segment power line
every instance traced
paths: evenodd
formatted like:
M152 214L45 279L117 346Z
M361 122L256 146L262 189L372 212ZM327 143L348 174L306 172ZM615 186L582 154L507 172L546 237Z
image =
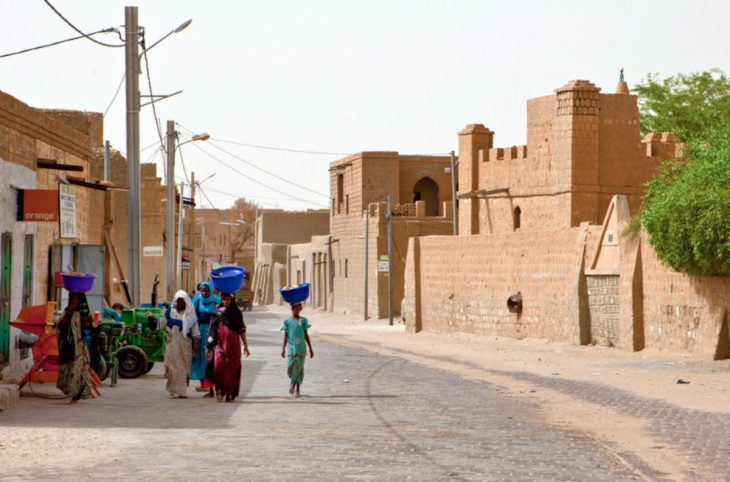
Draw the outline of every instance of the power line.
M318 195L329 199L329 196L327 195L304 186L291 181L285 178L267 170L260 167L255 164L244 159L222 148L211 142L210 144L217 149L242 162L269 175L285 182L298 188Z
M159 118L156 111L156 104L153 98L153 92L150 72L147 54L147 49L143 49L143 55L145 62L145 70L149 88L149 94L152 99L151 103L155 124L162 153L166 153L166 149L163 141ZM167 176L166 170L167 168L163 158L162 162L164 175ZM143 41L144 43L144 36Z
M107 114L117 97L125 80L128 71L129 70L125 71L119 83L111 100L108 105L103 114L103 119Z
M296 197L288 193L270 186L247 175L230 165L226 163L202 148L195 143L192 143L194 147L201 151L214 160L243 177L261 186L295 200L303 202L320 207L323 206L312 201Z
M270 146L227 140L219 138L214 138L212 139L220 142L254 148L269 150L289 152L305 154L321 155L344 156L352 155L352 153L307 150L295 149L291 148Z
M81 35L74 37L70 38L61 40L46 44L10 53L0 55L0 58L4 58L13 56L58 45L83 38L87 35ZM95 35L102 33L107 33L113 30L110 29L104 29L88 34L88 36Z
M66 18L47 0L43 0L47 5L52 10L68 25L74 30L82 36L93 42L103 46L110 47L124 47L126 44L109 44L104 42L98 41L90 36L92 34L87 34L82 31L78 28ZM113 29L107 29L107 31L116 31Z
M210 138L213 140L220 142L242 146L260 149L288 152L306 154L321 155L344 156L349 156L358 152L336 152L328 151L306 150L295 149L286 147L279 147L256 144L222 139L220 138ZM407 153L401 155L426 156L442 156L449 155L449 152L437 152L435 153L415 153L411 154Z

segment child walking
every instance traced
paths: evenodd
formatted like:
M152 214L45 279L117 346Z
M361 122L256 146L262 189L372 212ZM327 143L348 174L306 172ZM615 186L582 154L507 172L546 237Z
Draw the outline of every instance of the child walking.
M296 398L300 398L300 388L303 381L304 373L304 363L308 346L310 358L314 356L308 332L310 325L307 319L300 316L303 307L302 303L293 303L291 306L292 316L283 322L281 329L284 333L281 357L288 356L287 373L290 379L290 384L289 393Z

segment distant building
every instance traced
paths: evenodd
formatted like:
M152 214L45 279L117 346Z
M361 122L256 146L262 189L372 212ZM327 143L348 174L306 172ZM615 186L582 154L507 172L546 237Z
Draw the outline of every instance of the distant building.
M415 236L452 234L451 187L450 158L445 156L420 156L402 155L396 152L362 152L331 163L330 170L331 206L330 210L332 274L333 301L330 306L335 312L364 314L366 299L369 317L388 317L388 273L378 267L378 262L387 261L387 227L388 223L387 198L391 198L392 230L392 307L394 315L398 316L403 296L403 271L405 267L408 239ZM368 291L367 296L365 290L366 278Z
M327 210L288 211L277 209L263 209L258 212L255 227L255 244L254 277L252 286L255 296L255 303L262 304L269 304L281 301L277 290L288 285L286 268L288 245L311 242L313 236L329 235L329 214Z

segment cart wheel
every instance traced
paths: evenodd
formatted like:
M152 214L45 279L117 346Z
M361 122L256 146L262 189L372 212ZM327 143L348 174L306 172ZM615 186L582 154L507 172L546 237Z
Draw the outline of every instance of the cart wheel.
M94 370L97 375L101 381L104 381L108 375L110 370L104 358L100 357L97 365Z
M144 374L146 374L150 372L154 366L155 363L153 362L147 362L147 364L146 368L144 372Z
M127 345L118 350L117 355L119 362L118 374L121 378L130 379L136 378L142 375L147 367L148 364L146 355L142 349L133 345Z

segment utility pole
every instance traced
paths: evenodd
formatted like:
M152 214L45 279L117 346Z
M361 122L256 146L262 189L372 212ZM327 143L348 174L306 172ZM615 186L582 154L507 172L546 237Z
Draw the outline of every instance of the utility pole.
M387 240L388 262L388 309L389 325L392 326L393 324L392 294L393 290L392 283L392 217L391 196L388 194L387 201Z
M368 270L369 272L368 266L369 224L369 215L368 217L369 210L363 211L365 222L365 233L364 240L365 250L364 254L365 258L364 265L364 321L368 321Z
M455 153L453 150L450 152L451 166L451 178L452 198L453 234L458 236L458 222L457 201L456 178L456 166Z
M104 181L110 181L110 141L105 139L104 144L104 149L103 153L104 159L104 178L103 176Z
M182 181L179 186L179 194L180 198L179 203L178 226L177 260L177 264L176 289L182 289L182 263L183 241L184 201L184 184ZM168 301L172 303L175 301L171 298L174 296L174 292Z
M197 275L197 265L195 239L195 196L196 190L195 173L191 172L190 186L191 192L192 205L190 209L191 219L189 224L190 228L188 235L188 241L190 257L190 268L189 285L188 290L194 292L198 282ZM204 245L204 238L202 242Z
M165 253L166 255L166 290L167 300L172 303L174 294L175 264L175 256L172 255L175 250L174 202L175 200L175 182L174 177L175 155L175 122L171 120L167 120L167 175L166 186L167 190L166 219L166 234L167 244Z
M133 305L138 306L140 302L140 279L141 261L140 257L141 243L140 190L140 171L139 158L140 154L139 131L139 119L140 103L139 80L140 71L139 60L139 38L138 11L137 7L125 7L125 25L126 85L126 117L128 194L127 202L128 224L128 271L127 276Z

